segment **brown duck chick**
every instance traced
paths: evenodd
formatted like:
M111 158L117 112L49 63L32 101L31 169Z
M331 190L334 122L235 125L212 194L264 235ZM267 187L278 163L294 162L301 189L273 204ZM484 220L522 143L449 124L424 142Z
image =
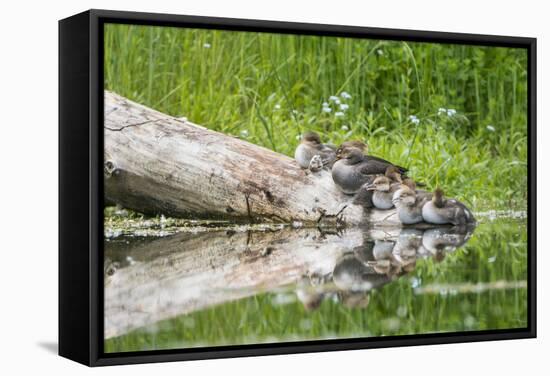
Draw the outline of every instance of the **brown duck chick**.
M302 139L295 151L295 160L297 161L301 168L306 169L314 168L311 170L317 170L319 162L319 157L323 167L331 167L335 160L335 151L333 147L322 143L319 135L315 132L306 132L302 137ZM311 165L312 161L314 162L314 166Z
M368 292L364 291L340 291L337 293L337 297L341 304L350 309L364 309L368 307L370 299Z
M391 183L403 183L403 179L401 171L397 166L391 165L386 168L384 175L393 182Z
M418 186L425 186L425 184L417 182L405 174L401 172L401 170L396 166L391 165L386 169L385 176L391 179L395 183L400 183L407 186L411 189L416 191Z
M423 222L422 209L427 200L428 199L418 197L415 191L406 186L403 185L394 193L392 201L397 210L398 217L403 224L414 224Z
M432 199L425 204L422 209L422 216L426 222L434 224L441 224L464 225L473 224L475 223L475 219L472 213L464 204L454 199L445 199L443 191L438 187L434 192Z
M417 189L417 184L423 186L426 184L416 182L411 178L403 174L401 174L399 169L395 166L390 166L386 169L385 176L391 179L392 183L407 187L414 191L419 198L423 198L427 197L431 199L433 193L422 190Z
M341 144L336 150L336 158L340 160L343 150L347 148L355 148L360 149L363 154L368 154L368 145L365 143L361 141L357 140L349 140L351 141L346 141Z
M319 308L325 296L322 290L311 285L308 277L304 277L297 283L296 290L296 295L298 299L303 305L304 309L309 312L313 311Z
M393 194L401 187L401 183L392 183L392 180L386 176L380 176L373 180L372 184L365 185L367 190L373 191L372 200L373 206L379 209L386 210L392 208L394 205L392 201L393 199Z

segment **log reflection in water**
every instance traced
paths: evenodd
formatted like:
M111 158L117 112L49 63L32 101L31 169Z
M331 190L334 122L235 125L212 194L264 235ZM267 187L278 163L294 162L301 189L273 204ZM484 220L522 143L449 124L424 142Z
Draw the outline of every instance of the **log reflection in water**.
M107 242L105 248L105 308L104 335L106 339L173 317L264 292L291 287L307 310L317 309L326 296L335 295L341 303L351 308L368 306L368 290L385 284L414 269L416 257L439 256L461 245L469 238L470 232L465 229L441 228L428 230L396 229L372 230L350 229L341 234L322 234L316 229L286 229L278 231L246 232L219 231L196 234L185 233L150 241L126 243L122 241Z

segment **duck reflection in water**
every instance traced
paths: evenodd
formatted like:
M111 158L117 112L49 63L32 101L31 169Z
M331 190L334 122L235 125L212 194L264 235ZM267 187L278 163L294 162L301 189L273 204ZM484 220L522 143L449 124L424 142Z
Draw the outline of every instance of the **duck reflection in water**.
M317 310L328 296L332 298L347 308L367 308L369 303L369 292L379 288L415 270L417 259L427 259L431 258L436 262L443 261L447 253L451 253L466 243L471 236L473 228L462 226L432 228L424 230L409 228L401 229L397 237L392 236L387 239L373 239L365 237L362 245L345 252L338 259L332 272L324 276L314 275L304 277L298 282L296 292L297 297L307 311Z

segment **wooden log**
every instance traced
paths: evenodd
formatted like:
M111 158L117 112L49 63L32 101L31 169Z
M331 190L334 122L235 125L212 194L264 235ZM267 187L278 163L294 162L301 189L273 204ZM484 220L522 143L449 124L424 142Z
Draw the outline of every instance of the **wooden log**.
M301 222L305 224L329 223L335 220L347 224L371 224L401 226L394 210L365 210L360 206L352 204L352 197L343 194L335 185L328 170L314 173L301 169L292 158L250 143L159 112L138 104L111 92L105 92L104 153L105 199L140 212L190 218L228 218L236 221L259 222Z

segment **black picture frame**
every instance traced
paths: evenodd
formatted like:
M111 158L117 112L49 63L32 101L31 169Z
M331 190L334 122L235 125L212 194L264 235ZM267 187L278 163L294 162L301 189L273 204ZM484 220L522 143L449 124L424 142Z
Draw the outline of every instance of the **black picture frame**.
M375 348L528 338L536 338L536 76L536 38L451 33L284 22L97 10L90 10L59 21L59 355L89 366L218 358ZM524 329L514 329L413 335L362 339L346 339L167 350L104 354L103 349L103 270L102 263L103 241L103 123L103 26L106 22L264 32L336 36L392 40L513 47L526 49L528 53L528 219L528 326Z

